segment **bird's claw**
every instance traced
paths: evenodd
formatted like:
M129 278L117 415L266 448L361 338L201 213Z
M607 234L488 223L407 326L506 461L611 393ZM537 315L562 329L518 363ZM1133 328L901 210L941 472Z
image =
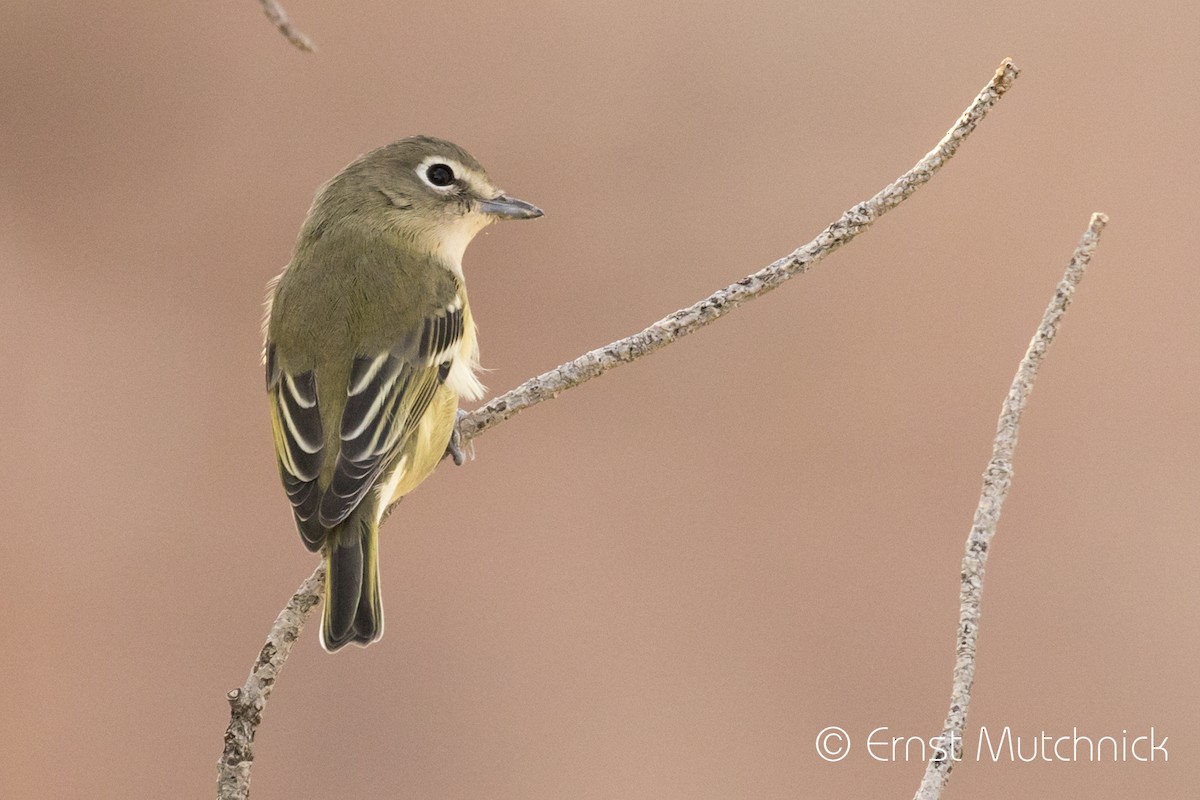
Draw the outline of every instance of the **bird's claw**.
M456 466L461 466L465 463L468 453L471 459L474 460L474 450L473 443L468 444L467 452L465 452L461 446L461 433L459 427L462 420L466 417L468 412L460 408L457 410L455 422L452 431L447 447L447 453L452 459Z

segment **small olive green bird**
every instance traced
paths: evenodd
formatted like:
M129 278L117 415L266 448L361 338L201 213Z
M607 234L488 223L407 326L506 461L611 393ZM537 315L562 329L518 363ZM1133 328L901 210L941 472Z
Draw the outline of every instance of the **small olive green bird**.
M496 219L528 219L542 216L541 209L500 192L474 157L448 141L423 136L404 139L363 155L319 189L301 230L291 261L268 288L264 357L276 453L281 476L302 540L311 552L323 548L327 566L321 645L332 652L351 642L365 646L383 635L377 540L383 510L421 483L451 448L460 396L477 400L485 390L477 379L478 345L462 272L463 251L477 233Z

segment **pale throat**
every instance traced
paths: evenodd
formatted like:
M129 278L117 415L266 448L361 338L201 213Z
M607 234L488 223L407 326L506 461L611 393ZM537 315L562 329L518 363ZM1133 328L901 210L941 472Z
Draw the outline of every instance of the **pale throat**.
M481 214L470 214L433 230L431 240L432 250L460 280L463 278L462 263L466 248L477 234L493 220L489 217Z

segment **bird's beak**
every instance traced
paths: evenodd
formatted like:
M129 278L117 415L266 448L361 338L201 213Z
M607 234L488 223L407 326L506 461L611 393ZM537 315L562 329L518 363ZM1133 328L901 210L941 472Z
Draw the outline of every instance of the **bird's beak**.
M530 203L511 197L505 194L501 194L496 197L488 200L481 200L479 204L480 210L484 213L489 214L501 219L530 219L543 216L543 211Z

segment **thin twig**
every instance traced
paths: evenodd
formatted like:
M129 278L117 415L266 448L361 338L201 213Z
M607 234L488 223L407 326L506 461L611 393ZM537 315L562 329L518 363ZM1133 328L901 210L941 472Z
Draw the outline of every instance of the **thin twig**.
M990 547L1012 479L1012 459L1018 437L1019 422L1040 366L1095 249L1108 218L1098 212L1092 216L1022 361L1002 406L991 459L983 478L982 492L967 541L961 569L960 609L951 699L940 740L941 744L928 764L914 800L938 800L955 762L962 757L963 739L973 683L985 567Z
M712 322L747 301L767 293L795 275L806 273L813 265L867 229L879 217L903 201L941 169L1019 75L1018 68L1006 59L986 86L940 142L903 175L870 199L854 206L809 243L759 271L685 309L681 309L640 332L589 353L534 378L464 417L459 424L462 446L468 442L517 413L618 366L648 354ZM323 561L300 587L274 625L262 654L271 650L270 658L259 657L244 687L230 694L232 709L220 771L218 797L222 800L241 800L248 796L253 739L270 690L291 647L321 596L324 579Z
M259 0L264 12L268 18L285 37L298 49L305 52L315 52L315 46L310 38L294 26L286 13L276 0Z

